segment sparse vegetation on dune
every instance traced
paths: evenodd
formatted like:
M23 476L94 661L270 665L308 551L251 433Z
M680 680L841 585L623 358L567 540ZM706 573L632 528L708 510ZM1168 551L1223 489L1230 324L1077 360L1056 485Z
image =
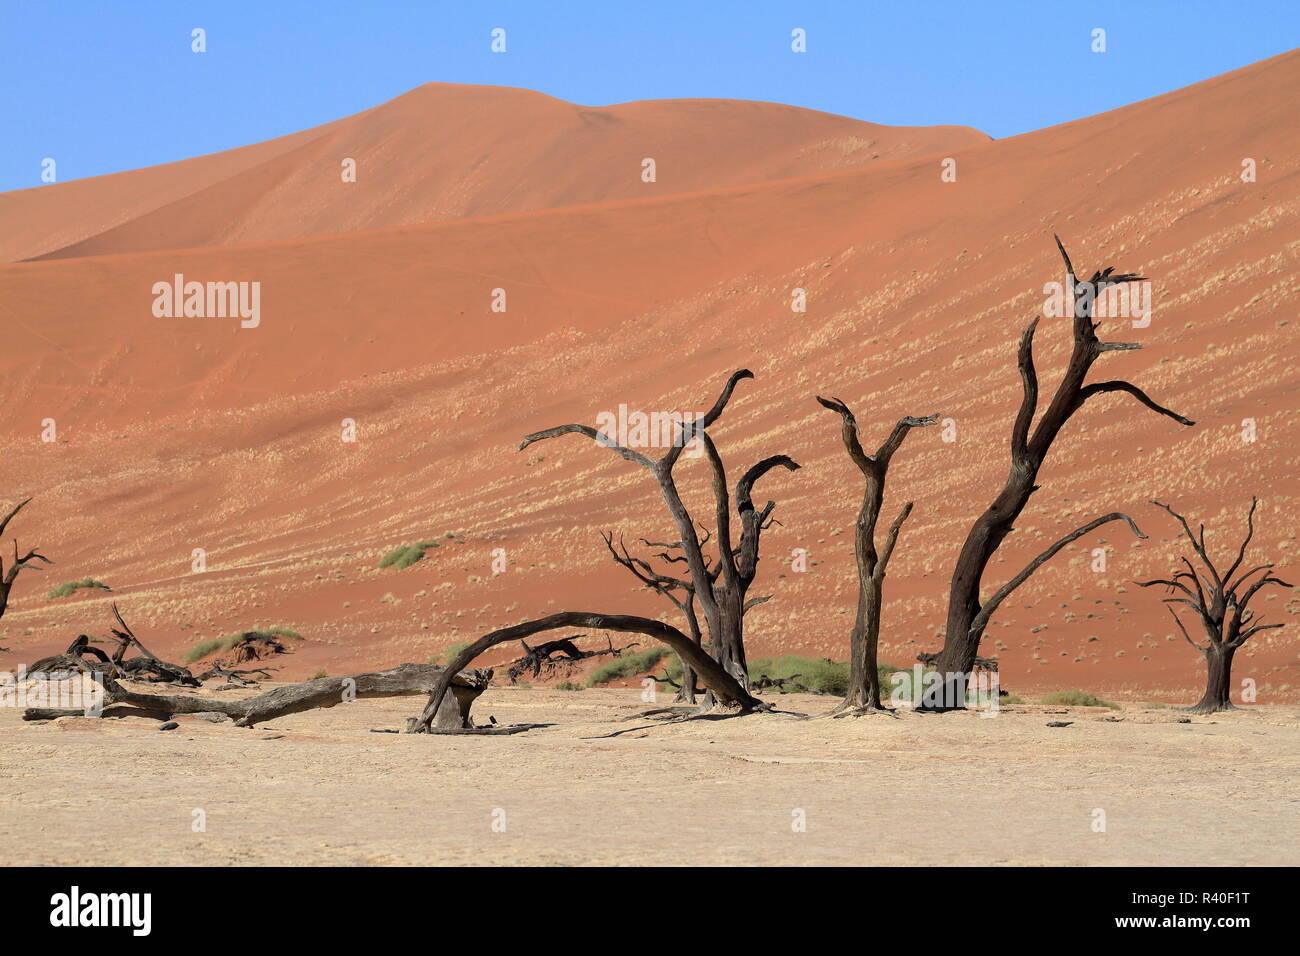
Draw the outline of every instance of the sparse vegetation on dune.
M249 634L265 637L302 640L301 634L284 627L276 626L257 630L235 632L202 641L189 650L182 659L184 663L192 663L216 652L227 651L231 649Z
M668 648L656 647L645 651L626 653L603 664L590 675L587 682L589 687L607 683L613 680L638 675L652 668L669 655Z
M464 642L458 642L450 645L440 652L429 656L427 659L428 664L447 666L469 645Z
M46 596L48 601L70 596L78 590L85 589L95 589L107 591L112 590L102 582L90 577L68 582L50 590Z
M379 561L378 567L382 569L391 567L398 570L406 569L424 558L426 550L439 547L439 542L432 540L426 540L402 545L392 550Z

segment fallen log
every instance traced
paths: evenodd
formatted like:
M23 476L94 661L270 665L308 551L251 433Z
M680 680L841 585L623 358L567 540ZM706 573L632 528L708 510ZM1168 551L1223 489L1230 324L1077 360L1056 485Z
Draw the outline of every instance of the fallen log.
M584 660L605 655L616 657L639 645L636 641L621 648L613 648L612 639L607 639L608 648L592 651L579 650L574 641L584 636L579 634L568 638L545 642L531 648L524 640L519 641L525 652L524 656L508 664L507 676L513 685L528 670L534 678L540 677L544 669L548 677L563 668L571 675L574 666Z
M271 671L280 669L275 668L231 669L226 668L222 659L216 659L208 670L199 674L196 678L200 685L210 679L217 678L224 678L228 685L241 686L256 686L257 681L247 679L245 675L257 674L266 679L271 679Z
M238 664L262 659L263 653L258 649L258 645L262 645L267 655L279 655L289 653L288 648L274 633L255 631L243 632L238 642L233 645L230 649L233 654L233 663Z
M188 668L162 660L147 649L125 622L115 602L111 606L114 617L121 629L110 627L110 631L119 646L112 659L119 670L135 679L147 679L155 682L178 683L187 686L199 686L201 682L195 678ZM139 655L124 661L125 652L133 647Z
M112 705L129 705L150 715L160 715L165 719L181 714L220 713L232 718L237 726L248 727L294 713L331 707L360 698L428 695L432 686L444 681L443 669L433 665L405 663L389 670L338 677L327 677L281 687L241 700L228 700L182 695L159 695L136 692L123 687L113 675L102 673L104 714L108 715ZM469 729L473 727L470 715L471 704L489 685L494 672L488 670L462 670L445 681L452 693L443 700L435 718L439 729ZM23 715L23 720L47 720L59 716L82 716L85 710L53 710L45 708L28 708Z
M448 672L465 667L486 650L507 641L520 640L543 631L574 627L645 634L669 646L699 677L704 686L713 693L719 708L743 712L772 709L770 705L757 699L688 635L661 621L636 616L577 611L566 611L492 631L464 648L450 664ZM421 715L406 720L405 733L428 733L435 718L441 712L450 679L445 673L431 689L428 701Z
M82 634L75 639L63 653L40 659L25 668L30 679L45 679L62 680L77 674L89 673L94 674L106 673L112 675L117 674L117 667L103 651L90 645L89 635ZM84 655L90 655L95 660L86 660Z
M786 687L792 687L809 694L825 694L826 692L808 687L798 682L797 678L801 677L801 674L794 674L786 678L772 678L766 675L762 675L756 680L751 682L750 689L755 692L771 688L776 688L784 693Z

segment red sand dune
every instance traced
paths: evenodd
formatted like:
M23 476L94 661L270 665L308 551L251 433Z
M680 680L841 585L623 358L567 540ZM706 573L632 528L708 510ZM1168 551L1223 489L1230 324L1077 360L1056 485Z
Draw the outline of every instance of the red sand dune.
M238 244L525 211L615 199L639 198L823 172L985 142L987 135L962 127L889 127L779 104L728 100L649 101L588 108L522 89L430 83L367 112L265 143L156 167L5 194L0 199L0 260L79 257L148 250ZM341 164L346 157L357 161L356 182L343 182ZM656 182L642 182L642 159L656 160Z
M937 412L956 421L957 441L916 431L894 461L885 515L916 501L888 579L881 658L900 665L938 644L950 568L969 523L1000 488L1019 387L1014 342L1062 271L1050 235L1060 232L1081 272L1111 264L1152 277L1155 317L1147 329L1106 322L1102 338L1142 342L1143 351L1105 355L1093 375L1128 378L1198 423L1185 429L1120 395L1096 399L1077 415L1050 456L1037 494L989 576L991 588L1064 532L1105 511L1128 510L1151 537L1139 543L1117 525L1080 540L1006 602L985 640L1012 690L1076 686L1119 694L1199 693L1201 666L1153 595L1130 582L1169 570L1180 551L1171 522L1146 502L1156 496L1207 522L1212 547L1235 546L1251 492L1263 498L1254 554L1296 574L1296 262L1300 247L1300 130L1293 121L1300 55L1293 53L1121 110L999 142L953 128L923 133L868 127L895 151L846 155L814 147L866 125L768 104L686 101L609 107L627 163L574 138L589 110L518 92L426 86L373 111L246 151L0 197L0 216L24 222L12 258L63 249L56 259L0 266L1 361L0 484L5 500L38 496L11 528L60 562L44 576L24 575L0 628L15 665L108 622L107 594L45 601L47 586L90 575L112 584L130 622L155 651L174 655L205 637L260 625L288 625L307 637L284 677L417 660L496 627L563 608L671 612L610 564L598 530L662 539L671 528L648 475L576 436L513 451L523 433L618 408L706 408L732 368L754 370L713 432L733 474L765 454L790 453L804 468L766 478L757 493L779 501L757 589L776 598L753 612L751 652L845 657L854 604L852 529L861 481L839 445L837 420L812 400L819 392L848 400L872 443L901 415ZM189 279L262 282L261 326L242 330L234 319L155 319L150 288L179 272ZM1262 633L1239 655L1235 674L1259 680L1262 700L1296 700L1295 627ZM356 206L310 177L361 131L379 155L423 141L431 158L364 165ZM529 132L483 131L455 97L522 99ZM1040 379L1052 389L1069 346L1065 324L1045 319L1036 337ZM374 568L392 546L458 532L405 572ZM701 519L707 514L705 468L685 461L678 475ZM687 178L640 183L641 155L671 156ZM1277 622L1300 610L1292 591L1259 608ZM417 120L457 127L444 154ZM157 217L153 199L188 205L184 218ZM1111 549L1105 574L1088 569L1096 546ZM190 574L191 549L207 549L209 571ZM790 552L810 550L809 573L790 571ZM56 419L60 441L40 443L41 419ZM940 181L942 157L958 159L957 182ZM342 419L356 419L360 441L340 442ZM790 311L793 288L808 290L808 313ZM507 290L508 312L489 311L493 288ZM492 575L493 549L504 547L510 571ZM1257 160L1258 182L1241 182L1244 157ZM1257 421L1258 441L1240 440L1244 418ZM711 145L695 137L732 123ZM466 173L477 148L486 172Z

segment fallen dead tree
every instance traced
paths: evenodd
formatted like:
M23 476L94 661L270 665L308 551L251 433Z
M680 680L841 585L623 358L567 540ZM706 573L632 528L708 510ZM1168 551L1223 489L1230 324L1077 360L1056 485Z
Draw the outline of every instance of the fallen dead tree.
M102 674L110 677L196 687L202 683L186 667L161 660L147 649L124 621L117 606L114 602L111 609L119 628L109 628L118 647L111 657L102 650L92 645L92 638L84 634L78 636L63 653L38 660L25 668L30 679L64 679L80 673ZM130 658L124 657L128 650L134 650L137 656Z
M65 679L77 674L107 674L114 675L119 673L115 664L104 651L90 645L91 638L83 633L73 640L65 651L59 654L40 659L25 668L29 679L49 679L54 680Z
M127 689L105 668L95 668L78 656L71 661L80 662L85 670L94 670L103 689L102 716L146 716L164 720L183 714L218 713L231 717L237 726L247 727L306 710L327 708L363 698L425 695L433 684L451 689L452 695L441 701L435 715L437 729L473 729L469 711L474 700L487 688L493 675L492 669L448 673L434 665L405 663L384 671L337 677L327 677L281 687L241 700L143 693ZM85 709L27 708L23 720L43 720L66 716L88 716ZM48 660L61 661L65 654Z
M525 622L491 632L462 650L433 685L425 708L420 716L407 719L406 733L430 733L435 716L440 715L446 693L452 686L453 676L490 648L514 640L521 640L536 633L564 628L586 628L645 634L667 645L695 670L704 686L714 694L722 707L739 711L766 710L771 708L756 698L719 663L682 631L661 621L629 615L616 615L591 612L572 611L556 613L545 618Z
M195 677L187 667L161 660L148 650L125 622L115 602L111 606L114 617L121 629L110 627L110 632L119 645L111 660L122 673L136 680L180 684L186 686L199 686L202 680ZM136 657L125 659L125 653L132 648L138 653Z
M788 687L807 693L821 695L826 693L809 687L798 682L797 678L801 677L801 674L793 674L788 677L780 678L773 678L763 674L756 680L751 683L751 690L758 691L774 688L784 693Z
M208 680L221 678L226 680L228 685L243 686L255 686L257 681L247 679L247 675L259 675L265 679L271 679L271 672L280 668L258 668L238 670L226 668L222 659L216 659L208 669L197 676L196 680L201 684Z
M257 631L245 631L232 647L233 663L237 664L252 661L262 660L264 654L270 656L289 653L288 648L274 633Z
M610 639L606 649L591 651L580 650L574 642L583 635L573 635L573 637L546 642L530 648L524 640L519 641L526 654L507 665L507 676L513 685L527 671L535 678L542 676L543 671L548 678L561 671L571 675L574 665L584 660L602 656L620 657L624 652L639 645L636 641L621 648L614 648Z

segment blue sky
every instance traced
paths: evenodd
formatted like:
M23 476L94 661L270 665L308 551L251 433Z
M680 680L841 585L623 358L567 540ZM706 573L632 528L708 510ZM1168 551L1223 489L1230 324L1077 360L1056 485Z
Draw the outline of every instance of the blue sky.
M783 102L888 124L964 124L1002 138L1100 112L1196 82L1300 46L1300 0L1257 0L1253 2L1009 0L999 3L917 0L788 3L631 0L476 3L465 0L259 0L114 0L0 0L0 191L40 185L42 159L55 157L60 181L170 161L272 138L366 109L428 81L522 86L590 106L657 97L728 97ZM807 53L791 53L791 29L807 30ZM191 29L206 29L207 53L191 53ZM507 53L490 52L490 31L506 29ZM1092 29L1106 29L1107 52L1091 52Z

